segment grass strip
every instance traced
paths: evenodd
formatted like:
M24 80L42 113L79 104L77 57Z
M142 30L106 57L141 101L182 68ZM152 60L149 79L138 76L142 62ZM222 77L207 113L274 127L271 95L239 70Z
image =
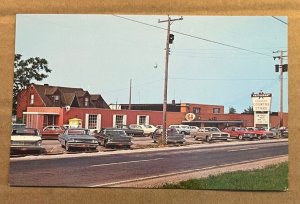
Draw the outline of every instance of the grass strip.
M183 181L179 183L175 184L169 184L167 183L159 188L172 189L194 189L225 190L238 190L251 191L255 190L264 191L283 191L287 190L288 184L288 162L284 162L279 164L267 166L266 168L262 169L251 170L245 171L239 171L224 173L217 175L213 175L206 178L194 179Z

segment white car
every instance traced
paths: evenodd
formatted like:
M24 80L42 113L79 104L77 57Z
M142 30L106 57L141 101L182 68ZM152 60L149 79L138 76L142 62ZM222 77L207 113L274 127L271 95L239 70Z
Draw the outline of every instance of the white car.
M181 134L189 135L191 131L191 128L190 130L189 125L170 125L169 128L173 129L171 128L175 129Z
M24 128L22 129L15 129L12 131L11 138L11 143L10 147L12 151L17 150L22 150L20 151L29 150L33 150L41 152L42 148L42 139L37 129L33 128Z
M140 129L144 131L144 135L151 135L157 128L155 126L151 125L141 125L131 124L129 127L133 129Z
M190 132L195 132L199 130L199 127L195 126L189 126Z

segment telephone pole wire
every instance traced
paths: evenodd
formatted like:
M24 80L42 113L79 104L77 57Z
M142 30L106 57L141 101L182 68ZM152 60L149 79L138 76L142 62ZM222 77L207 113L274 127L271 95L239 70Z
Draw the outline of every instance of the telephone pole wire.
M167 113L166 115L167 109L167 98L168 80L168 66L169 62L170 46L170 31L171 23L175 21L182 20L184 19L182 17L175 19L171 19L168 14L168 19L163 21L159 20L158 23L162 23L166 22L168 23L167 30L166 50L165 67L164 87L163 104L163 122L162 141L163 145L166 145L167 143L167 132L166 123ZM172 36L172 41L174 38L174 36Z

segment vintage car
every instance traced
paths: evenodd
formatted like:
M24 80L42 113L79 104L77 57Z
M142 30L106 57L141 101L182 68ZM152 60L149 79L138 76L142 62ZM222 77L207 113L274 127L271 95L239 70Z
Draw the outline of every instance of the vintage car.
M144 131L141 129L134 129L129 126L125 125L116 125L115 129L116 128L121 129L125 131L128 136L144 136Z
M226 141L230 138L230 134L225 132L221 132L218 128L214 127L204 127L200 128L196 131L192 131L191 133L191 137L194 137L195 140L204 140L207 142L209 142L215 140L221 140Z
M132 124L128 126L132 129L139 129L144 131L144 135L151 135L157 128L155 126L151 125L140 125Z
M273 138L275 136L273 132L272 131L268 131L262 128L250 127L246 127L247 130L252 131L256 134L258 139L269 138Z
M188 129L190 129L190 135L191 133L192 132L200 130L199 129L199 127L195 126L188 126Z
M249 139L254 139L256 138L257 140L257 136L255 132L247 130L246 128L240 127L226 127L224 130L223 128L223 132L225 132L229 133L231 138L240 139L238 140Z
M41 135L43 139L58 139L58 135L62 134L63 132L64 134L65 129L63 127L59 126L51 125L52 126L47 126L41 131Z
M38 130L34 128L17 128L19 129L14 129L12 130L11 139L11 146L10 144L11 151L19 150L23 151L28 150L32 150L40 152L43 150L42 145L42 139L39 134Z
M22 129L26 128L26 124L20 123L12 123L12 130L18 129Z
M185 141L185 135L181 133L174 128L168 128L167 131L167 143L178 143L183 144ZM151 135L152 140L153 138L154 143L158 142L162 138L162 134L163 130L161 129L156 129Z
M70 151L72 147L73 148L77 148L88 149L97 150L95 149L99 146L98 143L97 139L93 136L90 135L90 131L88 129L78 128L71 128L66 130L61 134L58 137L58 139L62 147L65 147L66 151Z
M119 146L117 147L121 146L129 149L132 144L131 139L132 141L132 137L127 135L125 131L121 129L113 128L103 128L99 133L95 134L95 136L97 139L99 144L104 146L105 147L110 147L115 146L113 147Z
M279 130L279 136L281 137L288 138L288 128L286 127L280 127Z
M187 135L189 135L191 130L190 129L188 125L170 125L169 128L175 129L180 133Z

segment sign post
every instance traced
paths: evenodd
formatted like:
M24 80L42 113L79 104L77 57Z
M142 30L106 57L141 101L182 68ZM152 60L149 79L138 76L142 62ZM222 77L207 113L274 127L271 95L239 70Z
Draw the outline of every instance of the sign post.
M254 115L254 126L257 127L255 126L259 124L263 125L267 125L268 131L269 129L270 121L270 117L269 117L271 105L272 94L270 93L263 93L261 90L258 94L252 93L251 95L253 107Z

